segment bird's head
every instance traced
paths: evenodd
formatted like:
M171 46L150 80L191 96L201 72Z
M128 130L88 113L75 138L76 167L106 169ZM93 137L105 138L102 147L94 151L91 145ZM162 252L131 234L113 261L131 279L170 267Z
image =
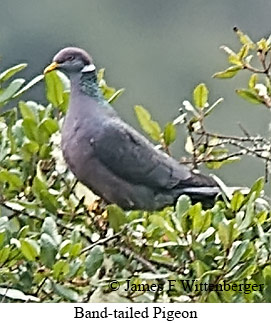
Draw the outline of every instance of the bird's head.
M51 64L45 68L44 73L45 74L53 70L57 69L62 71L68 75L68 76L75 73L80 73L91 72L95 71L95 66L92 59L88 53L84 50L79 48L73 47L68 47L61 50L55 55Z

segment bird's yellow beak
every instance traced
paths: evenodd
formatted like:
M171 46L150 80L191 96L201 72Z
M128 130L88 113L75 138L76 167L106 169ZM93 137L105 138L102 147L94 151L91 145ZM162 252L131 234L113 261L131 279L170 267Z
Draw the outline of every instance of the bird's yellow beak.
M53 62L45 68L43 72L43 74L45 74L54 70L58 68L57 67L60 65L56 62Z

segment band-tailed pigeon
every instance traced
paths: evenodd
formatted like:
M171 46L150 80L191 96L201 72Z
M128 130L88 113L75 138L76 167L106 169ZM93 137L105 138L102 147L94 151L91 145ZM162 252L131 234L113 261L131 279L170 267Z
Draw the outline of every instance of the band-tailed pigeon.
M71 170L80 181L107 202L116 204L124 209L159 210L166 206L174 204L180 195L185 194L189 195L193 202L201 201L205 205L211 205L219 191L215 181L210 177L195 173L163 152L156 149L152 143L130 126L120 119L116 112L104 98L98 86L96 71L92 59L87 52L79 48L69 47L59 51L53 59L52 63L45 69L45 73L55 69L62 70L71 80L71 90L69 106L62 130L62 149L64 157Z

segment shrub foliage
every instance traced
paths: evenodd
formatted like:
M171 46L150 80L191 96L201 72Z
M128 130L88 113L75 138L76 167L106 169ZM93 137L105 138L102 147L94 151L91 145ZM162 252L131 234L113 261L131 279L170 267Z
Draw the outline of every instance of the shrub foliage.
M125 212L115 205L104 206L84 187L71 174L62 158L60 147L60 129L67 107L69 95L69 82L63 74L56 72L37 77L25 86L25 80L15 77L27 64L20 64L0 73L0 102L1 108L15 99L44 78L48 102L47 106L31 101L19 101L16 107L1 113L0 120L0 298L3 302L64 302L239 302L271 302L271 228L270 205L263 196L264 178L257 179L247 194L237 191L232 196L222 184L222 196L211 209L203 210L200 202L192 206L188 196L180 196L175 207L169 207L159 212L132 211ZM203 162L208 168L218 168L237 159L243 154L249 153L262 159L267 166L269 162L269 141L264 138L247 136L239 138L208 133L203 122L221 100L208 104L208 90L205 84L200 84L194 89L192 104L186 100L178 118L163 127L153 120L148 111L141 106L135 106L135 112L142 128L159 147L170 154L170 147L176 139L176 129L180 124L187 129L186 149L189 155L185 161L194 167ZM241 50L237 54L228 48L223 47L228 54L231 67L214 75L218 78L232 77L243 69L252 71L248 89L237 90L237 94L251 102L270 106L270 65L266 61L270 56L270 39L263 39L254 44L242 31L236 30L242 44ZM199 284L248 284L246 292L232 289L228 291L209 288L202 291L187 288L186 283L194 280ZM111 102L124 92L108 86L104 79L104 70L99 71L100 86L106 98ZM253 57L247 56L255 50L263 65L263 71L254 68L249 64ZM258 74L264 75L263 83L258 83ZM261 284L264 288L255 290L252 286ZM265 148L259 156L259 145ZM231 151L231 147L238 147L237 151ZM131 288L126 291L127 280Z

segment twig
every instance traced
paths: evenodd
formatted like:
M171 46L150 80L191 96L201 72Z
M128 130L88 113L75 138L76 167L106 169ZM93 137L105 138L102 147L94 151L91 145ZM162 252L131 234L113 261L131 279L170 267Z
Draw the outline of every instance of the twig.
M131 256L139 262L147 269L155 274L159 274L155 267L152 263L141 256L137 254L132 250L129 247L125 246L126 247L121 246L120 249L120 251L124 253L125 255L130 256Z
M123 233L124 229L123 230L109 237L104 238L99 240L96 242L88 246L83 249L82 250L80 254L82 254L94 248L95 246L100 245L106 244L108 242L112 240L120 237Z

